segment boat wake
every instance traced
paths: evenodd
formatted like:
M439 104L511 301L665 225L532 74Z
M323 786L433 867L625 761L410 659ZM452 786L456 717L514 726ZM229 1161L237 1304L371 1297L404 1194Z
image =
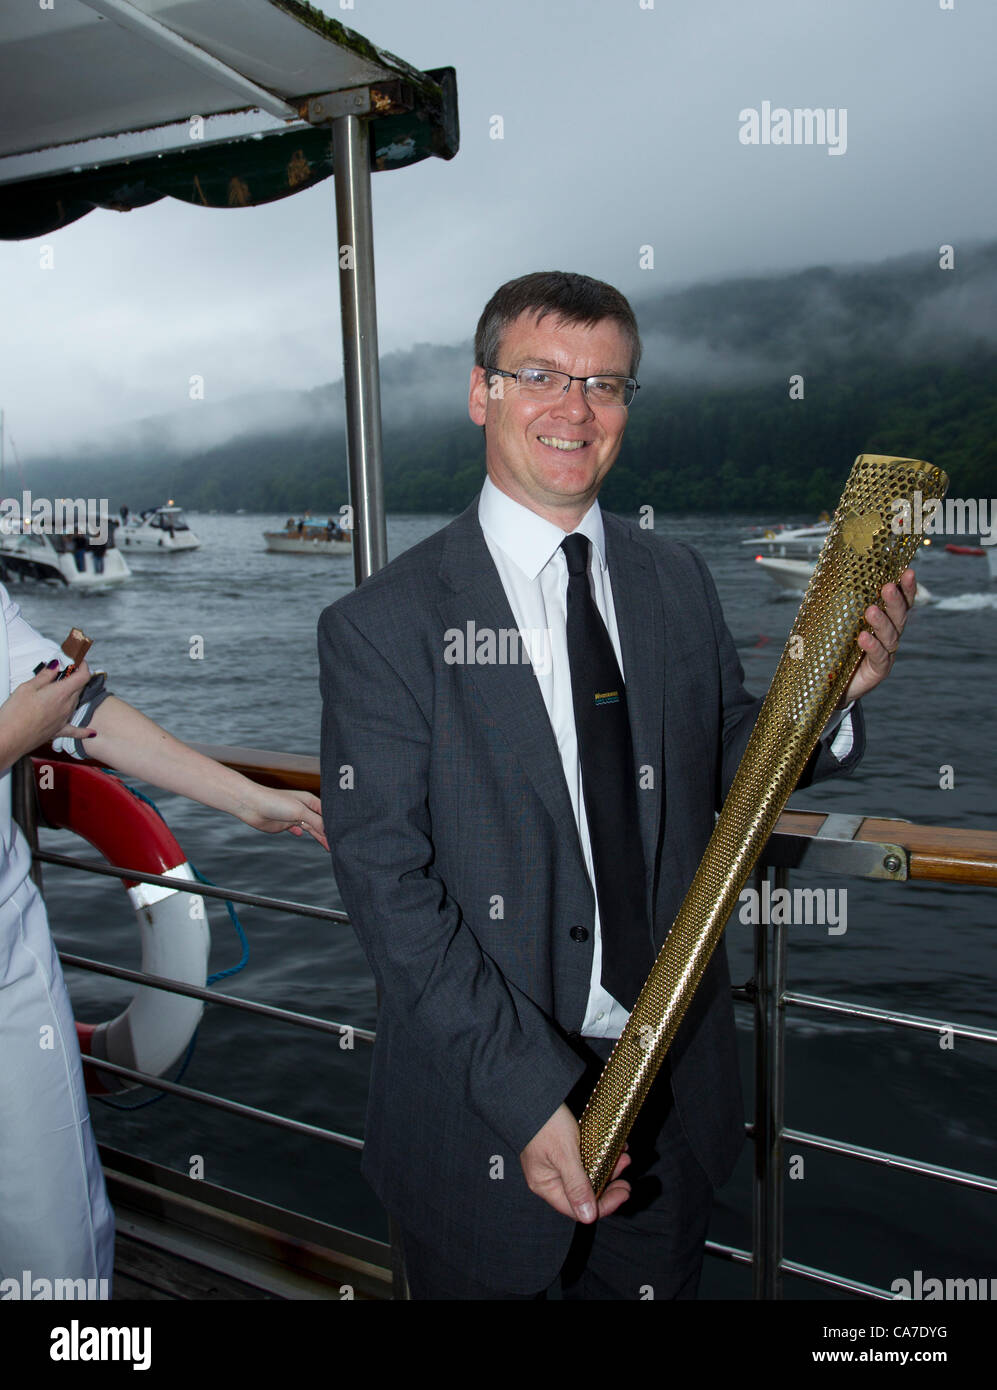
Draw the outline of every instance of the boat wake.
M997 608L997 593L968 593L936 600L932 605L936 610L969 611Z

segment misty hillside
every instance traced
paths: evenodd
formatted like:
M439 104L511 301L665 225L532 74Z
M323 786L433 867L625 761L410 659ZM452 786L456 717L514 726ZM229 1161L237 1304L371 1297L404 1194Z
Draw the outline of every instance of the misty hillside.
M866 451L925 457L950 472L952 496L990 496L997 482L997 255L996 243L957 251L955 269L940 270L935 257L904 258L857 268L815 268L785 276L732 279L634 299L645 345L640 393L632 409L623 451L601 494L608 507L626 511L648 502L661 510L814 512L835 504L854 455ZM192 407L182 414L119 430L78 458L32 460L25 482L36 494L82 491L140 508L171 496L190 508L271 512L333 509L347 498L342 388L341 381L316 390ZM420 345L382 358L386 497L389 510L455 511L468 503L483 478L482 435L466 418L466 394L471 351L469 342L453 346ZM790 399L789 377L804 376L804 399Z

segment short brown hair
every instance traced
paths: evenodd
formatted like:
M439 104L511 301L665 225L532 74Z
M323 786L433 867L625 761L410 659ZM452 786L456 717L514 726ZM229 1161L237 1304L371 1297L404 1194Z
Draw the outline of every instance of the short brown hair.
M533 311L538 321L550 313L567 323L592 325L605 320L615 321L626 335L630 350L630 374L636 376L642 349L637 323L629 301L617 290L608 284L578 273L550 271L532 273L503 284L488 302L478 322L475 337L475 364L481 367L496 366L503 333L521 313Z

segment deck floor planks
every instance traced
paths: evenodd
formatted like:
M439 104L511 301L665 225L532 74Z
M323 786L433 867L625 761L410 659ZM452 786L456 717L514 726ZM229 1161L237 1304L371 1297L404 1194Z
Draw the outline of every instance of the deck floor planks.
M135 1238L119 1233L116 1238L115 1257L115 1273L112 1300L277 1300L278 1296L179 1256L159 1249Z

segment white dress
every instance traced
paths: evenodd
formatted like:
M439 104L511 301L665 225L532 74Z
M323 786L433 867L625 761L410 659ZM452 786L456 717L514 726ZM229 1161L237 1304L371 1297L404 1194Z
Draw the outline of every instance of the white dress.
M113 1264L114 1220L92 1131L73 1016L42 899L29 876L30 851L11 814L11 774L8 768L0 779L0 1279L106 1279L109 1290ZM0 703L31 674L36 663L61 655L57 646L39 635L21 616L19 609L0 584L4 621L0 628Z

